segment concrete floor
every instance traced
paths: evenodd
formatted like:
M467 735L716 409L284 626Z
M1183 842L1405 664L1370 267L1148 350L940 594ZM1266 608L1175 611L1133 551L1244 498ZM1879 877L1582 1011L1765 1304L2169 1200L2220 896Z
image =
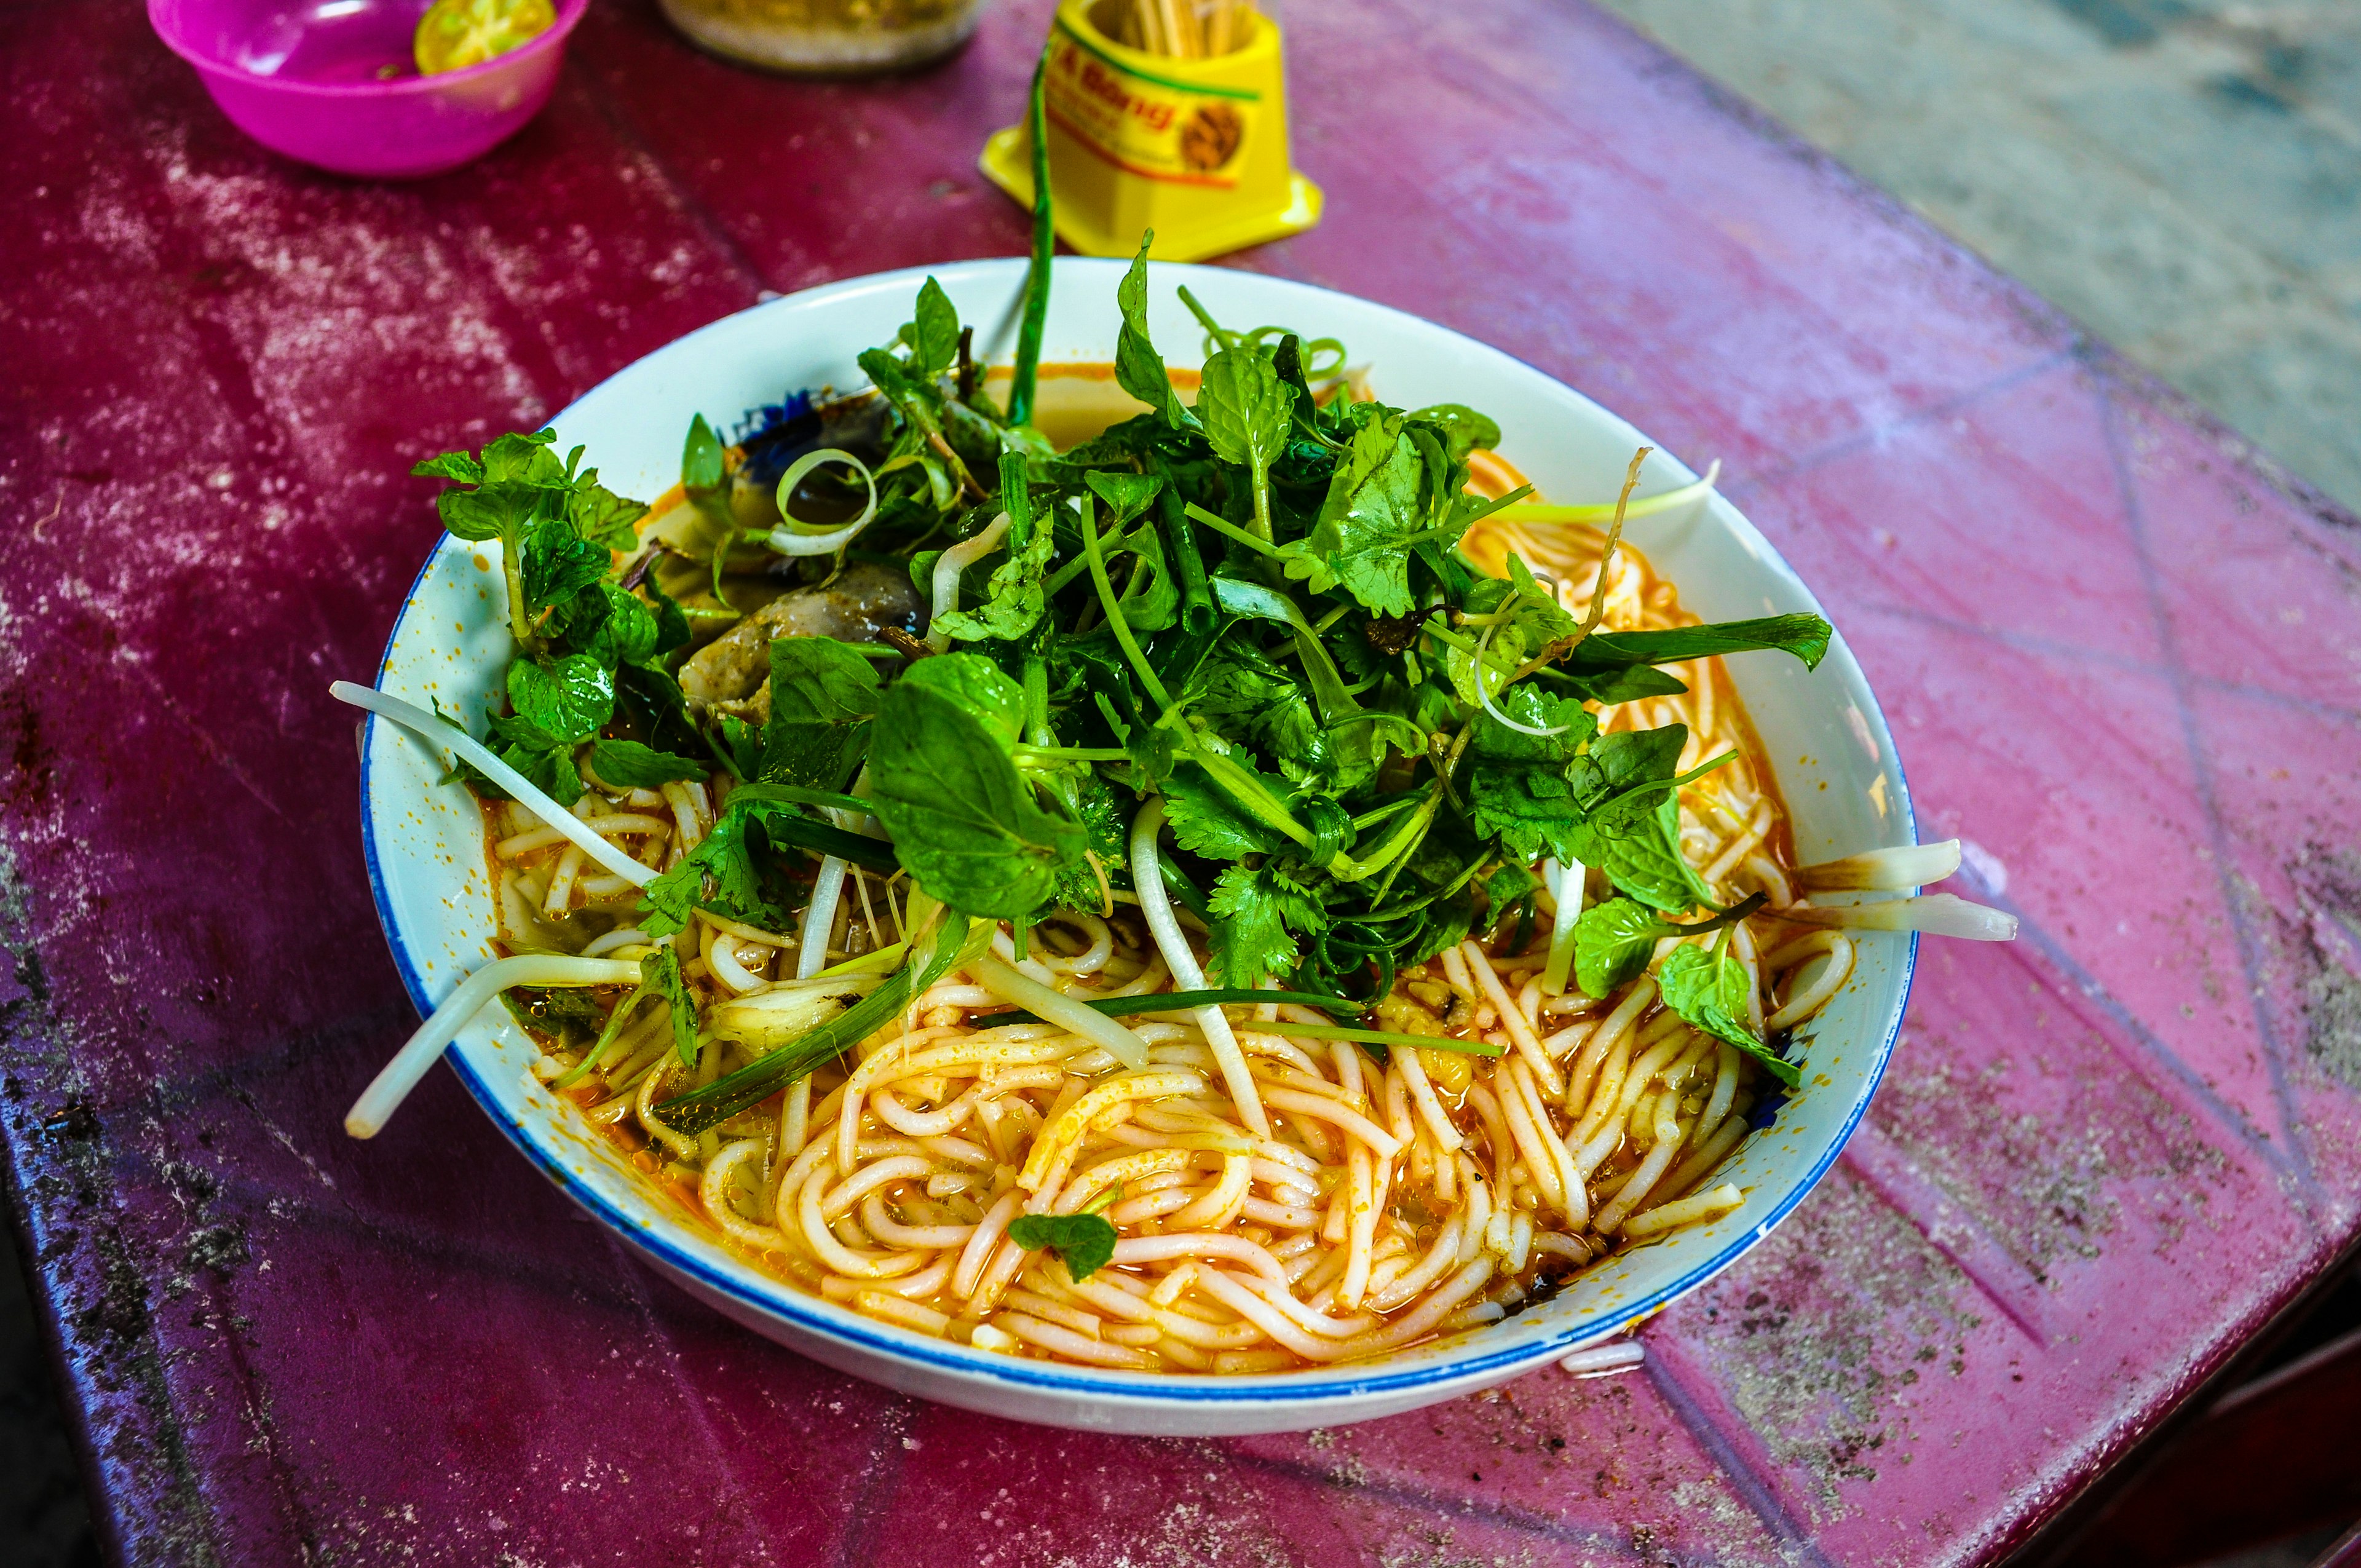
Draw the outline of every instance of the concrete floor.
M2361 511L2361 0L1599 0L2035 289L2349 508Z

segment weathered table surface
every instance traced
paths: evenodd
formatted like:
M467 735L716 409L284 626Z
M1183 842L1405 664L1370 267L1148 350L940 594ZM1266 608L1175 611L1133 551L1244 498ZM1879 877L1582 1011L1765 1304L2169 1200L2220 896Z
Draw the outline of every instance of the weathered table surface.
M1224 1443L1112 1440L1016 1427L887 1396L752 1338L651 1277L539 1179L440 1072L382 1139L347 1142L340 1112L412 1022L372 918L356 834L353 726L325 685L367 674L434 523L413 458L538 421L641 353L761 296L854 273L1023 247L1020 216L973 173L983 135L1016 114L1043 7L1005 5L957 61L882 86L804 85L739 72L676 43L644 0L593 12L547 115L475 170L412 187L353 185L281 163L240 139L121 0L0 0L0 697L6 728L3 1122L12 1179L122 1555L148 1563L1115 1563L1989 1562L2023 1538L2226 1357L2355 1234L2361 1173L2361 532L2135 375L2046 307L1596 14L1539 0L1466 7L1289 0L1300 161L1330 192L1325 226L1237 260L1413 309L1516 352L1621 411L1692 462L1724 458L1735 495L1829 605L1885 701L1930 835L1963 835L1987 893L2026 919L2015 947L1927 944L1906 1032L1869 1121L1822 1190L1744 1264L1649 1326L1644 1374L1589 1384L1547 1370L1493 1395L1359 1428Z

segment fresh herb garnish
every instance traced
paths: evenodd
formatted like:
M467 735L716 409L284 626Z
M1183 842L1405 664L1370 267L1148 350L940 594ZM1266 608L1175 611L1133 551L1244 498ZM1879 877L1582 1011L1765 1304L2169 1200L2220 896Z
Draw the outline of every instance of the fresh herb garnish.
M1010 1221L1007 1234L1022 1248L1049 1250L1060 1258L1072 1280L1081 1282L1112 1261L1117 1240L1116 1228L1099 1214L1080 1212L1068 1214L1022 1214Z
M1712 947L1686 946L1675 949L1659 969L1657 981L1664 1004L1697 1028L1741 1049L1791 1089L1801 1085L1800 1067L1781 1058L1753 1033L1746 1020L1752 986L1746 969L1730 950L1728 931Z
M1191 409L1149 334L1147 239L1116 289L1115 382L1147 411L1061 454L1032 425L1050 243L1038 222L1008 410L983 396L957 308L932 279L893 340L858 356L874 389L848 489L842 463L800 481L817 504L867 508L854 556L906 571L925 592L938 552L1008 517L997 548L963 572L957 602L933 620L945 653L889 630L890 647L801 635L772 641L761 706L690 703L673 676L696 625L734 619L723 581L766 534L746 487L784 464L695 420L682 449L688 511L650 553L614 567L642 509L610 494L544 431L420 466L457 485L438 501L453 532L502 547L518 647L490 740L504 761L564 803L579 798L585 771L608 786L649 788L723 768L736 784L706 839L645 889L635 923L656 937L685 930L699 907L773 931L793 930L822 856L896 876L944 922L889 984L793 1047L665 1108L675 1127L714 1126L894 1014L934 966L957 957L973 918L1029 927L1060 907L1101 914L1131 894L1127 830L1141 803L1159 796L1172 834L1158 879L1210 927L1210 980L1235 992L1270 980L1350 1007L1474 930L1531 928L1542 857L1587 868L1609 889L1573 928L1575 978L1594 995L1629 982L1663 941L1740 918L1683 919L1715 896L1681 851L1681 792L1727 759L1681 770L1685 728L1629 729L1616 705L1686 689L1662 664L1764 649L1816 664L1829 646L1828 623L1808 614L1648 631L1601 630L1512 556L1499 579L1477 573L1456 548L1469 526L1499 505L1469 493L1470 462L1500 437L1487 413L1451 403L1405 410L1339 394L1342 346L1277 327L1232 330L1191 299L1208 345ZM1731 1007L1727 948L1682 947L1659 973L1666 1004L1742 1048L1744 1005ZM1319 1029L1374 1045L1411 1041L1343 1021ZM844 564L822 555L795 561L810 586Z

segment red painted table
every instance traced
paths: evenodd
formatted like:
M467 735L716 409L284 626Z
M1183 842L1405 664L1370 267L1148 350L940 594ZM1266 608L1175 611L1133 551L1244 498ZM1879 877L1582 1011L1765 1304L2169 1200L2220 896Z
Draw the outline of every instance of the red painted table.
M985 131L1015 116L1043 7L1004 5L962 60L893 84L814 87L740 73L676 43L643 0L594 10L548 114L477 169L412 187L355 185L291 168L242 141L121 0L0 0L0 313L1 712L7 744L0 1107L13 1185L122 1555L152 1563L1952 1563L1993 1561L2158 1420L2355 1236L2361 1167L2361 531L2008 283L1606 19L1544 0L1435 9L1396 0L1290 0L1300 162L1330 193L1324 227L1238 260L1422 312L1534 361L1736 478L1731 490L1823 596L1884 698L1930 835L1963 835L1987 894L2026 918L2014 948L1928 944L1894 1071L1840 1168L1765 1246L1649 1327L1644 1374L1589 1384L1548 1370L1490 1396L1356 1429L1214 1444L1071 1437L923 1406L831 1375L731 1327L635 1266L511 1154L444 1073L374 1145L346 1140L340 1113L412 1022L370 915L357 843L351 717L325 696L332 676L365 677L435 524L413 458L536 422L631 359L762 294L877 269L1022 249L1022 221L972 168Z

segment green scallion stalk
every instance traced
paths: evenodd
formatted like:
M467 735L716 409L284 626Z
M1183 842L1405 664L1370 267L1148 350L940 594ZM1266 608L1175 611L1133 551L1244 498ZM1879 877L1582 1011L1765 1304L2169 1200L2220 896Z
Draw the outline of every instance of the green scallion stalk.
M835 1058L888 1023L933 981L987 949L995 922L965 920L947 910L922 958L914 956L865 999L793 1042L704 1088L664 1102L655 1106L656 1116L677 1132L692 1137L757 1104Z
M1046 141L1045 88L1048 43L1033 74L1028 99L1027 116L1034 192L1031 263L1016 347L1008 413L1012 425L1030 425L1034 408L1038 364L1045 330L1054 250L1053 209Z
M1082 533L1087 567L1111 629L1148 694L1160 709L1170 707L1168 692L1147 660L1121 609L1107 572L1095 523L1093 499L1085 494L1081 499L1080 526Z

